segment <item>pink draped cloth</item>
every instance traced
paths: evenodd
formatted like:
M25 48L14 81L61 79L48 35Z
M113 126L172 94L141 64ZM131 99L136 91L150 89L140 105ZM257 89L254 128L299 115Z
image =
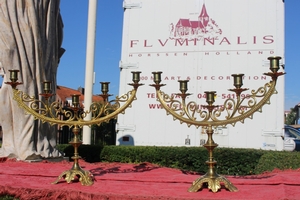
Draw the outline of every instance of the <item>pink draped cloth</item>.
M193 181L200 177L200 174L191 173L175 169L162 167L150 163L134 164L110 163L87 163L81 160L79 163L84 170L89 170L94 176L96 180L92 186L82 186L80 182L75 181L68 184L63 178L56 184L52 184L61 173L72 168L72 162L61 161L61 162L45 162L32 163L10 160L0 163L0 194L10 194L22 199L31 199L50 200L54 199L83 200L105 199L114 200L158 200L197 200L202 199L227 200L294 200L299 199L300 195L299 185L300 181L300 170L277 170L259 175L247 176L224 176L233 184L238 188L238 192L229 192L221 182L222 188L216 193L211 192L207 187L203 187L200 191L193 193L187 191Z

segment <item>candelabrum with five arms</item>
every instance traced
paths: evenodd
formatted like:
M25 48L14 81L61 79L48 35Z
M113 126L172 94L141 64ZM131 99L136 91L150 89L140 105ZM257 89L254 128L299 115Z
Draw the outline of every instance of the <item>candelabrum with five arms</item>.
M154 84L150 84L156 89L157 98L167 113L167 115L171 114L174 118L174 120L179 120L181 124L186 123L189 128L192 124L197 127L205 127L208 138L206 144L202 145L208 150L209 155L207 163L208 167L208 172L203 176L194 181L188 191L191 192L196 192L201 189L204 183L207 183L209 189L216 193L221 187L220 183L223 182L226 188L230 191L237 191L237 188L225 177L217 174L216 171L215 166L217 162L213 158L213 151L218 145L213 139L214 127L221 126L225 126L229 124L233 126L238 122L244 123L245 118L252 118L254 113L258 111L261 112L262 105L270 104L270 97L278 92L275 89L277 78L286 73L278 72L281 57L274 56L267 59L270 60L270 72L263 74L271 77L271 81L256 90L252 90L249 95L241 95L241 93L249 89L242 88L244 74L234 74L232 75L234 82L235 89L229 89L229 91L234 92L236 97L235 99L232 98L226 99L223 105L213 105L215 100L216 91L205 91L207 105L198 106L195 101L186 102L186 98L191 94L187 93L188 87L188 80L179 80L179 88L181 92L175 95L181 97L181 100L175 100L174 97L164 93L164 92L159 89L166 84L160 84L162 72L152 72L153 76Z
M53 184L56 184L62 177L69 183L77 178L78 178L82 185L92 185L94 181L93 175L88 171L82 169L79 164L78 160L81 158L78 153L78 147L83 143L79 138L80 129L84 126L99 125L104 122L107 122L111 119L116 118L119 113L124 114L126 108L131 107L131 103L135 100L138 87L144 84L139 84L141 72L132 72L134 82L128 85L134 86L132 90L121 96L116 96L116 100L108 101L108 90L109 82L101 82L101 87L103 102L94 102L90 105L89 110L84 111L79 101L79 94L72 94L72 104L71 109L65 110L61 103L55 101L50 103L49 98L56 94L51 93L51 81L43 81L43 87L42 100L39 100L15 88L22 83L18 82L18 74L19 70L9 70L11 82L5 82L12 86L13 94L13 98L25 112L32 115L35 119L40 119L43 123L47 122L51 125L57 124L63 126L67 126L72 129L74 135L73 139L69 142L74 148L74 155L72 158L74 161L72 168L61 173ZM86 121L85 117L89 114L91 114L91 119ZM64 120L60 119L63 114Z

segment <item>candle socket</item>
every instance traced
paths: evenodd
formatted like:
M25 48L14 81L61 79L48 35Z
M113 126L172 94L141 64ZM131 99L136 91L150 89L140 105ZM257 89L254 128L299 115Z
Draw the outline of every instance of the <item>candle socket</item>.
M277 72L279 69L281 57L279 56L274 56L272 57L268 57L268 60L270 60L270 68L269 68L273 73L277 73Z
M188 82L190 81L186 80L180 80L178 81L179 83L179 88L183 95L184 94L187 92L188 88Z
M158 85L159 83L160 85L161 80L161 76L162 72L158 71L160 72L152 72L153 76L153 79L154 83Z
M108 94L109 88L109 83L111 82L100 82L101 86L101 90L104 95Z
M138 84L140 80L140 73L142 72L138 71L134 71L130 73L132 73L132 79L133 83Z
M43 90L45 94L47 94L51 93L51 82L49 81L44 81L43 84Z
M216 91L205 91L206 97L206 101L210 107L211 106L212 106L215 101L215 99Z
M79 97L82 95L78 94L74 94L70 96L72 97L72 103L75 108L79 107Z
M243 78L244 74L233 74L230 76L234 77L234 86L238 89L240 89L243 85Z
M12 83L13 83L17 82L18 78L18 74L19 70L9 70L10 74L10 79Z

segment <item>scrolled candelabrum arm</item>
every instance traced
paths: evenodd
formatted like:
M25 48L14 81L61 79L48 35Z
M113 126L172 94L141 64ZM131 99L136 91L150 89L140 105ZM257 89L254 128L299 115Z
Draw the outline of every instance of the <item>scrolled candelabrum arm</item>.
M165 110L166 110L167 114L171 114L174 118L174 120L176 119L180 120L180 123L187 123L189 127L191 125L189 120L193 120L193 122L196 118L194 117L196 109L195 110L193 106L192 108L192 103L195 107L196 105L196 103L195 102L191 102L187 104L190 105L193 110L191 114L189 108L188 110L188 106L184 105L186 104L185 99L182 99L182 102L178 101L166 94L162 91L159 89L156 90L157 98ZM187 116L187 118L184 117Z
M131 107L131 103L136 100L136 96L137 88L130 91L126 94L122 95L109 103L102 104L102 103L93 103L90 108L90 110L82 112L77 115L69 111L66 111L55 102L49 105L42 102L42 101L34 99L34 97L31 97L19 90L13 87L13 97L20 107L24 109L27 113L33 115L35 119L40 119L43 123L47 122L52 125L57 124L70 127L76 125L80 127L85 125L90 126L94 124L100 125L101 123L106 122L113 118L117 117L117 114L124 113L126 108ZM92 119L88 121L84 120L84 116L89 113L93 111L93 105L98 104L98 108L97 113ZM67 118L67 120L61 120L58 115L58 113L63 113ZM112 106L108 107L113 101L115 103ZM43 104L42 109L38 104ZM120 104L125 103L122 105Z
M275 88L276 84L276 80L272 80L263 87L262 87L257 90L252 90L251 94L243 97L243 99L239 94L235 100L231 98L226 100L223 105L219 106L214 106L211 112L206 110L207 106L202 106L198 105L194 102L186 103L184 97L181 102L173 99L173 98L166 94L158 88L156 91L157 97L163 108L166 110L167 114L171 114L174 118L180 121L180 123L185 123L189 126L194 125L197 127L204 126L223 126L229 124L235 125L235 123L239 121L243 122L247 118L251 118L255 112L260 111L264 104L268 104L272 95L277 93ZM225 110L227 114L221 120L222 114ZM198 113L198 117L194 116Z
M243 122L247 118L252 118L254 113L256 112L260 112L262 111L262 107L266 104L270 104L270 99L273 94L277 94L276 87L275 89L276 84L276 80L267 83L262 87L256 90L252 90L250 95L249 96L245 96L242 98L239 96L235 102L234 99L227 99L219 110L221 112L225 110L226 110L227 114L227 116L225 116L225 120L221 121L214 121L216 122L211 124L214 126L225 125L230 124L235 125L235 123L240 121ZM230 101L234 103L229 103ZM247 104L242 104L245 102Z

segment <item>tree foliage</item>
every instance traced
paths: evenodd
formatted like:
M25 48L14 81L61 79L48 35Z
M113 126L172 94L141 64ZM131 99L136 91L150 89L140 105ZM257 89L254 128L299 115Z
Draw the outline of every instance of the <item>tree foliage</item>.
M296 112L292 107L290 110L290 113L286 116L285 120L285 124L290 125L291 125L295 124L296 118L297 113Z

